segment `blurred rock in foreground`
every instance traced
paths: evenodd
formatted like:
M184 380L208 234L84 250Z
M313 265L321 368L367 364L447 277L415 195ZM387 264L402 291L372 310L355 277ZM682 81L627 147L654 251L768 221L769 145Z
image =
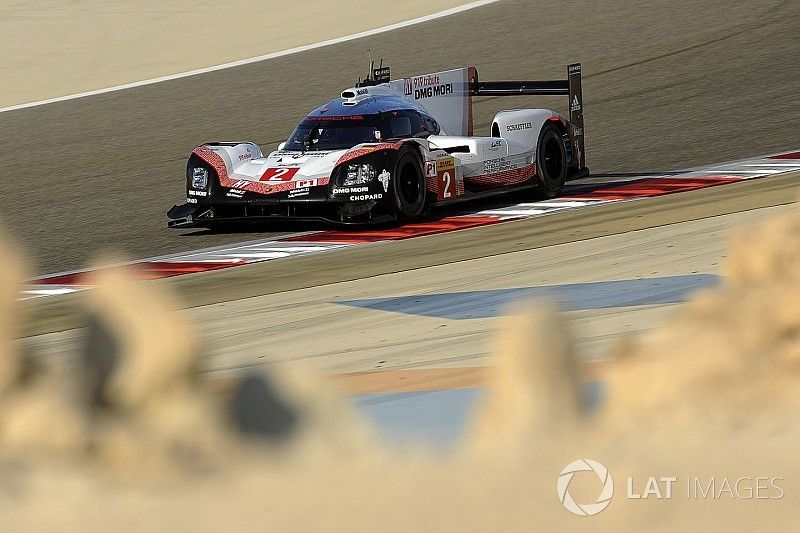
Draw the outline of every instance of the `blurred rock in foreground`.
M103 528L109 530L246 529L350 531L554 531L793 530L800 519L800 461L794 452L800 431L800 214L796 212L743 230L731 240L722 287L695 296L666 323L643 338L628 338L615 348L605 380L604 402L590 413L580 387L574 347L564 320L550 304L521 304L500 324L489 390L460 448L447 458L416 449L402 453L383 450L356 416L319 380L301 370L289 369L245 376L231 384L226 394L209 393L198 378L200 334L183 318L174 299L146 283L134 282L124 270L107 270L96 279L99 288L86 292L86 311L92 318L87 344L74 376L51 376L45 368L25 371L11 343L16 289L21 275L4 268L1 282L0 381L0 522L19 530ZM594 516L576 516L565 509L561 499L591 509L608 478L585 469L573 474L564 466L583 458L603 463L613 479L614 494L607 508ZM556 489L559 474L569 476L568 496Z

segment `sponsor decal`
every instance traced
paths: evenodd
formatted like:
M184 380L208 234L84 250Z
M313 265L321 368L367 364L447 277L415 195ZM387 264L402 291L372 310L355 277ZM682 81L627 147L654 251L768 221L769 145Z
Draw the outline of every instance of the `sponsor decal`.
M438 73L429 75L419 76L410 79L406 79L404 86L406 95L409 96L413 93L415 101L417 100L453 94L454 90L454 85L452 82L448 83L443 83Z
M190 203L194 204L198 203L198 199L196 198L187 198L187 203Z
M570 108L572 112L578 111L581 109L581 105L577 95L574 95L574 96L573 100L571 104L571 108Z
M365 186L361 187L356 187L334 188L331 194L337 195L359 193L368 192L370 187Z
M239 199L242 198L246 191L237 189L230 189L226 195L228 197Z
M524 123L521 123L517 124L507 125L506 130L509 132L514 131L518 131L532 128L532 123L528 122Z
M498 139L498 140L492 142L490 146L490 150L495 150L499 148L502 144L502 141Z
M205 197L209 195L207 191L203 191L189 190L188 193L189 196L201 197Z
M296 188L290 191L289 192L287 196L289 198L293 198L305 196L308 196L310 192L310 188L308 187L305 187L301 188Z
M373 77L372 75L374 81L380 83L385 83L390 81L390 67L385 67L374 68L372 71Z
M418 88L414 90L414 99L416 100L429 98L448 95L454 92L453 83L449 83L447 84L437 85Z
M496 159L487 160L484 164L484 173L487 174L505 171L513 168L512 162L505 158L498 158Z
M378 175L378 179L381 184L382 184L384 191L385 192L387 192L390 178L390 173L385 169Z
M239 189L241 189L247 186L251 182L247 180L238 180L233 184L232 188Z
M368 92L369 92L367 88L356 89L356 95L358 96L368 94Z
M243 161L251 159L254 156L249 152L245 152L247 153L241 154L239 156L239 161Z
M436 171L439 172L443 170L453 170L455 167L455 158L451 156L441 158L436 161Z
M276 163L280 161L282 157L291 157L292 159L309 158L319 158L324 157L331 153L331 151L317 151L311 152L289 151L284 150L282 151L277 151L270 155L270 157L275 157L279 158L275 160Z
M315 179L308 179L306 180L297 180L295 183L295 188L303 188L308 187L317 186L319 180Z
M383 198L383 194L379 193L374 194L354 195L349 197L349 201L359 201L378 200Z
M437 85L440 85L440 75L436 74L427 75L419 76L412 78L414 88L429 87Z
M318 116L307 116L303 121L309 121L313 122L320 121L352 121L354 120L361 121L366 119L363 115L354 115L338 116L334 115L330 116Z

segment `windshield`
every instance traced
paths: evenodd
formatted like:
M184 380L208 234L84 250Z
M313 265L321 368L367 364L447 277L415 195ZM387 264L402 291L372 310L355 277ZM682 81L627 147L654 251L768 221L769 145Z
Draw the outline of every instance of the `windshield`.
M377 142L383 138L376 116L351 116L349 117L315 117L307 118L297 127L288 140L285 147L286 150L315 151L346 149L361 143Z
M431 118L412 110L399 110L371 115L308 117L302 121L289 138L284 149L294 151L322 151L348 149L362 143L373 143L390 139L424 136L440 132L439 125Z

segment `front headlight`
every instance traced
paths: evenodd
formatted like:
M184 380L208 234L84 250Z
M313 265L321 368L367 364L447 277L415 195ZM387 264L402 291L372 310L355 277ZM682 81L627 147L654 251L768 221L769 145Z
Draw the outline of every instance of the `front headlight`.
M192 171L192 189L198 189L203 190L207 188L208 182L208 170L203 167L195 167Z
M366 163L359 164L352 164L348 165L343 186L350 186L364 184L368 183L374 180L376 176L376 169L372 164Z

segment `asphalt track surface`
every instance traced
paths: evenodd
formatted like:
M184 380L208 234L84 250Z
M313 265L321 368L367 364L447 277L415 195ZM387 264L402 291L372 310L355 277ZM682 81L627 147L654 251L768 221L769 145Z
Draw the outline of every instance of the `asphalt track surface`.
M800 112L795 99L800 90L800 4L793 1L712 1L690 0L644 3L624 0L608 5L591 2L505 1L419 26L265 62L128 90L0 114L0 137L5 155L0 190L3 201L0 217L33 254L41 273L81 267L91 255L107 248L142 257L245 240L270 233L214 234L165 230L165 211L183 196L185 157L194 146L209 140L254 140L267 150L284 139L304 113L352 83L365 71L367 47L384 58L396 77L468 65L477 65L482 79L562 78L567 62L583 62L588 162L595 175L656 172L796 148L800 143ZM561 99L476 99L476 131L487 131L492 115L503 107L565 107Z
M706 221L712 224L717 217L737 213L748 213L776 206L784 206L797 202L800 172L661 197L638 199L632 202L613 202L588 209L569 210L551 215L404 240L389 241L319 253L254 263L238 267L150 281L175 291L185 306L190 308L347 282L367 279L400 272L417 272L428 267L458 263L483 258L494 258L502 265L504 254L572 243L582 243L606 236L623 236L640 230L669 228L688 221ZM52 297L28 299L23 302L23 337L67 330L85 325L84 291ZM662 237L651 243L639 244L645 251L668 242L669 256L665 263L683 263L682 243L672 241L673 237ZM619 263L635 265L641 260L640 254L614 256ZM570 254L560 261L584 269L585 262ZM587 269L588 279L608 279L607 271ZM492 280L494 273L487 271L483 275ZM391 285L384 290L392 292Z

